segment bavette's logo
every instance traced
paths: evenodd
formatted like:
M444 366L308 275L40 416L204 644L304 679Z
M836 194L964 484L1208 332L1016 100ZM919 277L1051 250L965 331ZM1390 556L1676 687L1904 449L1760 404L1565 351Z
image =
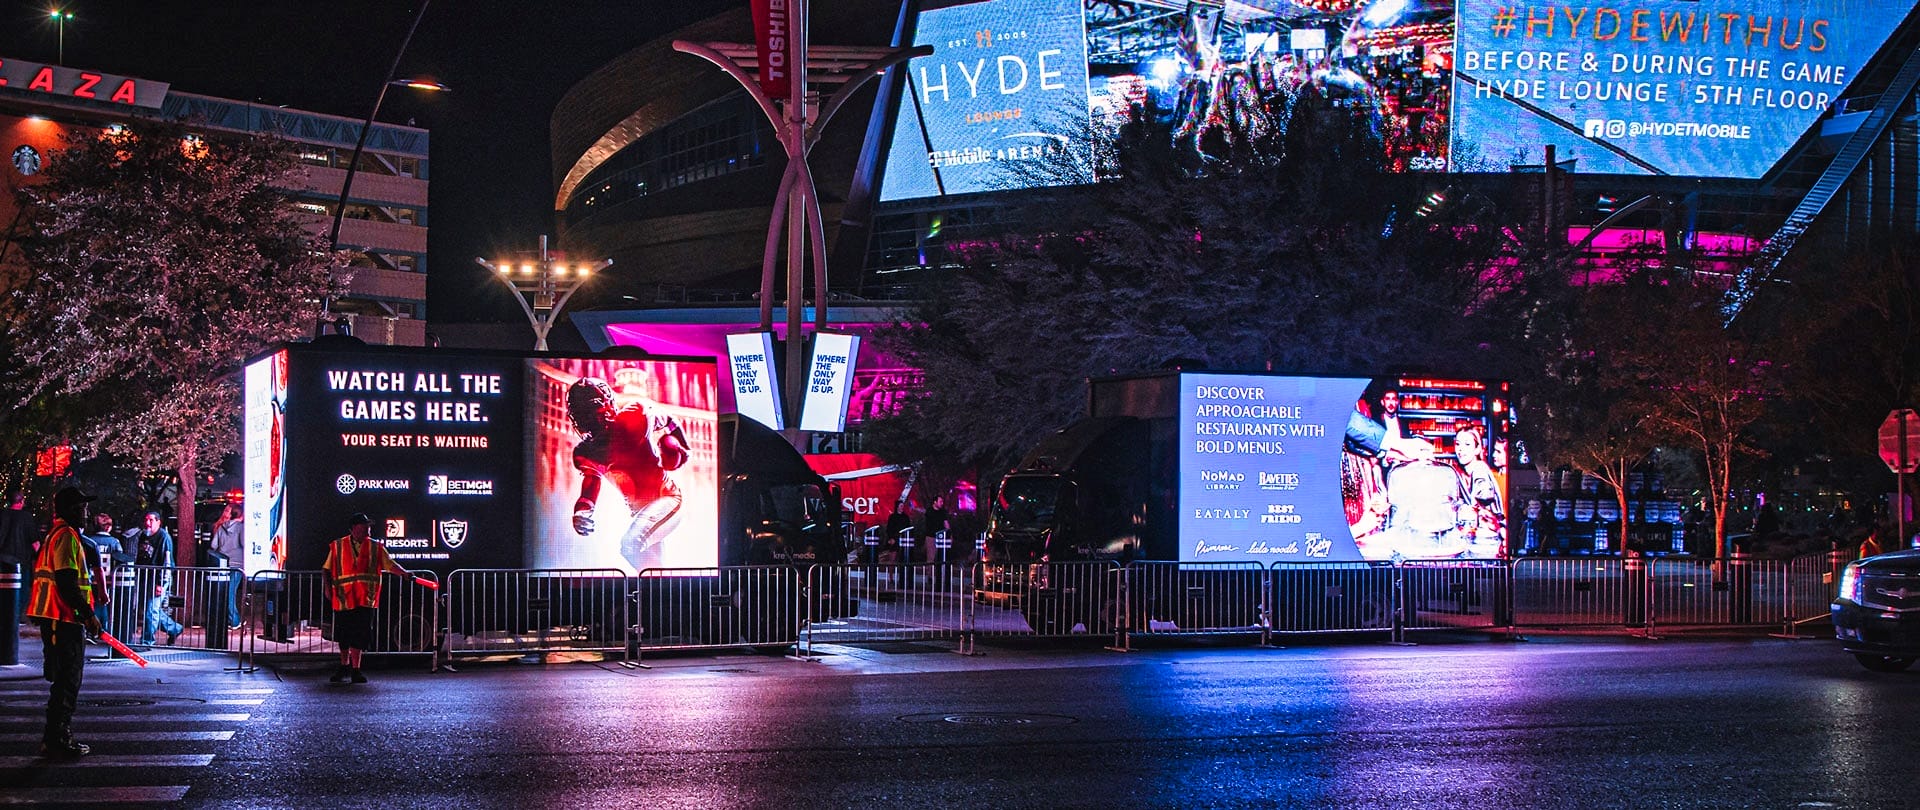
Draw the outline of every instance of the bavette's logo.
M453 479L444 475L429 475L427 482L427 495L492 495L494 490L494 482L489 479Z
M336 478L336 491L343 495L350 495L360 490L395 491L406 491L411 489L411 482L406 479L386 479L362 478L349 474L342 474Z
M1260 472L1259 477L1259 485L1262 490L1277 491L1290 491L1298 488L1300 480L1299 473L1276 473Z

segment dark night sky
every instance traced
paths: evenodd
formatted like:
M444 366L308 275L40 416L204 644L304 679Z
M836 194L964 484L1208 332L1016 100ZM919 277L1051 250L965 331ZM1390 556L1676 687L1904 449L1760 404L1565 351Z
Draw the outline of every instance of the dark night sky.
M522 321L506 287L490 281L472 258L534 248L540 233L551 233L553 194L547 125L554 105L571 85L614 57L666 31L738 2L726 0L578 0L561 4L491 0L440 0L433 2L397 73L403 77L429 75L454 89L445 95L395 89L382 105L379 120L431 129L430 312L435 321ZM175 0L70 0L62 5L75 15L65 29L65 65L166 82L179 91L272 104L363 119L417 8L416 3L351 0L179 2ZM0 0L0 57L54 63L59 37L47 14L50 3Z

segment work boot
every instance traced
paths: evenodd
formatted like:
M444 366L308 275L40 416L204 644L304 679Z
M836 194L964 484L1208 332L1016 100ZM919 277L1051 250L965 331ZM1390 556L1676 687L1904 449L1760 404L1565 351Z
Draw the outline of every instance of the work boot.
M77 759L90 753L90 746L74 741L70 736L63 739L43 741L40 748L40 755L47 758L60 759Z
M359 668L355 668L351 670L351 679L354 684L364 684L368 682L368 680Z
M329 678L329 682L335 684L346 683L351 676L352 671L347 665L343 664L338 667L333 675Z

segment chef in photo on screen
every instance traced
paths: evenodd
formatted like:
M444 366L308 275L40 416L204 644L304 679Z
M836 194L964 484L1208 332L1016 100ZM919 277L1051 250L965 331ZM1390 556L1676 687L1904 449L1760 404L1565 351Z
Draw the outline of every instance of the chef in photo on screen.
M661 541L673 531L683 499L678 485L666 474L683 466L690 456L685 433L671 416L650 416L643 401L618 402L613 387L597 377L583 377L568 387L567 412L582 437L573 450L574 464L584 478L571 516L575 534L592 537L596 529L594 513L605 484L610 482L624 498L631 519L618 541L621 554L637 571L659 566L663 561Z

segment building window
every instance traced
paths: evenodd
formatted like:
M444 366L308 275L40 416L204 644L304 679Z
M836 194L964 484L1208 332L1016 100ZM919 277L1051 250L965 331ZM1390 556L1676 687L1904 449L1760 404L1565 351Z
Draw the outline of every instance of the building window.
M627 146L586 178L566 209L569 218L576 221L590 214L635 199L704 180L720 177L764 165L768 146L774 143L771 129L764 116L745 94L735 94L698 109Z

